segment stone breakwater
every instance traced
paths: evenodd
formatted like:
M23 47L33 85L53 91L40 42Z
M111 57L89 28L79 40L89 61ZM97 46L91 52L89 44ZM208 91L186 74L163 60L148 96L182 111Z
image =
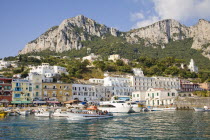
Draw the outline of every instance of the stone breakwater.
M193 109L193 107L203 107L205 106L210 107L210 97L179 97L176 101L176 105L177 109L181 109L185 110L186 108L186 110L191 109Z

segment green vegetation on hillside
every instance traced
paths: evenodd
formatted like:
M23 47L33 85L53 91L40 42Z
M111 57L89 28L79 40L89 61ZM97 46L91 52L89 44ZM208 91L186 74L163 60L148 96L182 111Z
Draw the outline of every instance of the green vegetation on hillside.
M92 41L82 41L83 48L79 50L75 50L67 51L62 53L58 53L48 50L26 54L27 55L20 55L18 59L20 66L31 65L38 65L42 63L50 63L50 65L58 65L66 67L69 73L68 77L67 75L62 75L61 80L68 82L73 81L76 79L86 79L95 77L96 78L103 77L103 72L110 71L108 72L123 73L132 73L132 68L135 67L142 68L146 76L177 76L183 78L200 78L200 82L210 79L210 60L202 55L202 51L196 50L191 48L193 40L192 39L188 39L177 41L171 41L167 44L166 44L164 49L156 44L147 45L147 47L145 47L143 38L142 40L141 38L137 44L133 44L127 43L123 37L115 37L108 34L101 38L95 36L91 36ZM101 55L104 61L96 61L92 64L96 67L87 67L90 63L86 61L82 62L73 58L81 58L90 54L91 52L97 55ZM131 60L130 64L126 64L119 60L117 62L107 61L108 56L112 54L119 54L123 58ZM192 58L194 59L195 63L199 68L199 74L193 73L187 70L187 66ZM42 56L41 60L31 57L27 57L32 55L35 56ZM71 59L64 58L66 59L51 56L51 55L58 56L67 56ZM184 64L185 68L181 70L181 64ZM9 57L8 60L13 60L14 58ZM87 51L87 48L90 48L90 52ZM157 46L155 48L151 46Z

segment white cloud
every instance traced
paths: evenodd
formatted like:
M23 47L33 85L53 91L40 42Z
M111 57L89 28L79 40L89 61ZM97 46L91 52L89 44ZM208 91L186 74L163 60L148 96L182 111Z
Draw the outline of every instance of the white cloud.
M135 21L140 19L144 19L144 17L143 13L139 12L140 13L131 13L130 16L132 21Z
M208 0L167 0L169 1L161 0L153 0L155 6L155 10L158 16L162 19L166 19L170 18L178 20L185 21L194 18L204 18L208 17L210 13L210 9L207 7L210 5L210 1Z
M138 28L145 27L145 26L153 24L155 22L159 21L160 19L160 18L156 16L151 16L153 17L149 17L145 20L137 22L132 28Z
M183 21L184 22L193 19L209 18L210 16L210 7L209 9L210 4L210 0L152 0L152 1L154 4L154 10L153 14L143 20L137 22L134 27L142 27L153 23L157 21L157 20L170 19L174 19L179 21Z

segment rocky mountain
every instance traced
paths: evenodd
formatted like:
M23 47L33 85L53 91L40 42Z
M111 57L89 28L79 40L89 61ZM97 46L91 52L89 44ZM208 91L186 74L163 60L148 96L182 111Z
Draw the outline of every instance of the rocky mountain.
M193 38L193 41L192 48L196 49L203 50L203 55L209 58L210 60L210 22L207 21L202 19L198 22L195 26L187 27L186 26L181 24L175 20L171 19L167 19L167 20L160 21L146 27L129 31L126 35L126 40L131 43L138 43L139 39L144 39L145 41L145 46L151 45L155 46L157 45L161 45L163 49L165 45L165 44L169 43L169 41L173 40L173 41L186 39L187 38Z
M196 25L188 27L179 23L175 20L171 19L163 20L142 28L136 29L126 32L121 32L113 28L110 28L102 24L98 24L97 22L82 15L81 15L65 20L58 26L52 27L38 38L28 43L23 50L20 51L19 54L24 54L32 52L37 52L48 49L52 51L61 52L70 50L75 49L79 49L86 46L82 45L81 41L92 40L94 36L102 38L107 34L110 34L117 37L119 36L124 37L126 41L132 44L137 44L141 41L144 41L145 47L150 46L162 46L163 49L170 41L183 40L188 38L192 38L193 40L192 48L199 50L202 50L204 56L208 57L210 60L210 22L201 19Z
M91 37L95 36L102 37L106 34L110 34L116 37L119 33L120 32L113 28L109 28L102 24L97 23L93 20L83 16L84 15L80 15L73 18L67 19L62 22L59 26L55 26L51 28L39 37L36 39L28 43L23 50L20 51L19 54L24 54L32 52L37 52L48 49L52 51L60 52L67 51L73 49L79 49L84 46L82 46L81 41L90 40L91 40Z

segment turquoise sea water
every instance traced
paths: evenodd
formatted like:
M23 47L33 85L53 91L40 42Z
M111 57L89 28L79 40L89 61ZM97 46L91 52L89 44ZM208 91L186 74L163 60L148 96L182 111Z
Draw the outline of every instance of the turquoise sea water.
M0 118L0 139L60 139L58 140L67 139L210 139L210 112L179 111L173 112L149 112L129 114L113 114L116 116L113 118L105 119L83 120L71 121L64 118L52 118L36 117L32 115L24 117L22 116L9 116L5 118Z

